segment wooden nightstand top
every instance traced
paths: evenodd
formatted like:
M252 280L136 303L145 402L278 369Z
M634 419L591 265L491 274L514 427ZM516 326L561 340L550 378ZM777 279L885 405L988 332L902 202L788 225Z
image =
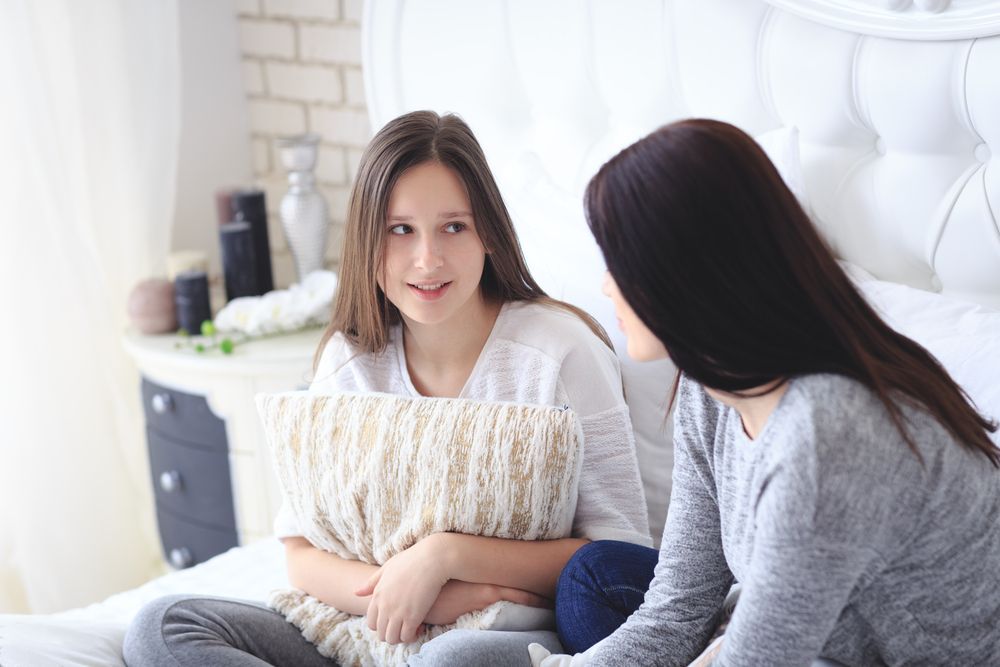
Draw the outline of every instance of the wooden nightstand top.
M319 327L289 334L277 335L238 344L230 355L225 355L215 348L199 354L189 347L177 348L177 343L186 341L177 335L143 335L133 331L126 333L123 339L124 346L140 367L154 366L159 367L168 366L221 374L248 375L267 374L283 368L298 367L304 370L312 368L312 361L324 329Z

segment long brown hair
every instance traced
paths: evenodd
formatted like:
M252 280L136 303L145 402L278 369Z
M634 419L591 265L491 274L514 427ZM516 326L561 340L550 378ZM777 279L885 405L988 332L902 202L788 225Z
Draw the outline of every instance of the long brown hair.
M982 452L1000 468L1000 452L986 434L996 431L997 424L976 412L969 398L934 357L920 345L886 325L854 287L762 149L751 137L732 125L710 120L686 120L663 127L627 148L603 166L587 187L585 200L588 222L620 291L647 327L662 341L676 367L706 387L737 393L804 374L833 373L853 378L870 388L879 398L910 448L921 457L905 426L896 399L928 411L963 445Z
M469 197L477 233L488 252L480 285L484 298L497 302L520 301L538 302L570 311L579 317L611 348L611 343L602 327L583 310L547 296L530 274L510 217L480 145L465 122L454 114L440 115L432 111L414 111L390 121L374 136L363 153L350 197L339 274L339 282L330 322L318 347L314 361L315 369L329 338L340 331L358 352L377 353L384 349L388 341L389 327L399 321L399 313L378 285L377 278L382 274L388 203L392 190L401 174L412 167L431 160L450 168L459 177Z

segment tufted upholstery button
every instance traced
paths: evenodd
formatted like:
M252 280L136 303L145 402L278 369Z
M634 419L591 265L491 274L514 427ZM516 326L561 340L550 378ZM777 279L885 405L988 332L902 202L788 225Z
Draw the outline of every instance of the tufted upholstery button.
M886 148L884 140L881 137L877 137L874 146L874 150L880 155L886 155Z
M912 0L880 0L880 4L887 9L891 11L901 11L907 8L912 4Z
M937 274L931 276L930 283L931 291L936 292L941 292L943 287L942 281Z
M991 158L991 151L989 147L986 143L982 143L977 145L975 149L975 157L980 163L984 163L988 162Z
M947 9L950 4L950 0L914 0L914 1L918 8L931 13L939 13Z

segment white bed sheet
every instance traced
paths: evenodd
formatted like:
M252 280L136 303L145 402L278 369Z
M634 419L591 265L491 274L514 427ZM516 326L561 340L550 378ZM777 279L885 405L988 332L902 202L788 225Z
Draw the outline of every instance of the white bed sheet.
M121 647L129 622L144 604L161 596L176 593L218 596L263 601L272 589L288 586L283 547L277 539L267 539L242 547L237 547L194 567L170 573L136 588L113 595L101 602L77 609L50 615L0 615L0 667L76 667L123 666Z
M0 667L26 667L122 665L121 647L128 623L144 603L166 594L183 593L221 596L263 601L272 589L288 586L282 545L274 538L231 550L197 566L160 577L137 588L111 596L103 602L57 614L38 616L0 615ZM893 327L925 346L969 393L981 411L993 418L1000 418L1000 383L995 382L1000 372L1000 311L898 284L877 280L859 268L845 263L845 267L870 302ZM1000 432L994 438L1000 445Z

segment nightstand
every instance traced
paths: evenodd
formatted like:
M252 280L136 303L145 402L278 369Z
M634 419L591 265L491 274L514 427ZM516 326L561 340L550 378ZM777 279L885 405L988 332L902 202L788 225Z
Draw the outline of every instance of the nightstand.
M194 565L230 548L272 535L272 522L281 504L281 493L254 400L255 394L307 388L311 375L313 358L323 330L316 329L239 344L230 356L215 350L203 353L176 348L177 337L128 334L123 341L142 374L141 393L145 416L150 466L160 536L165 558L177 569Z

